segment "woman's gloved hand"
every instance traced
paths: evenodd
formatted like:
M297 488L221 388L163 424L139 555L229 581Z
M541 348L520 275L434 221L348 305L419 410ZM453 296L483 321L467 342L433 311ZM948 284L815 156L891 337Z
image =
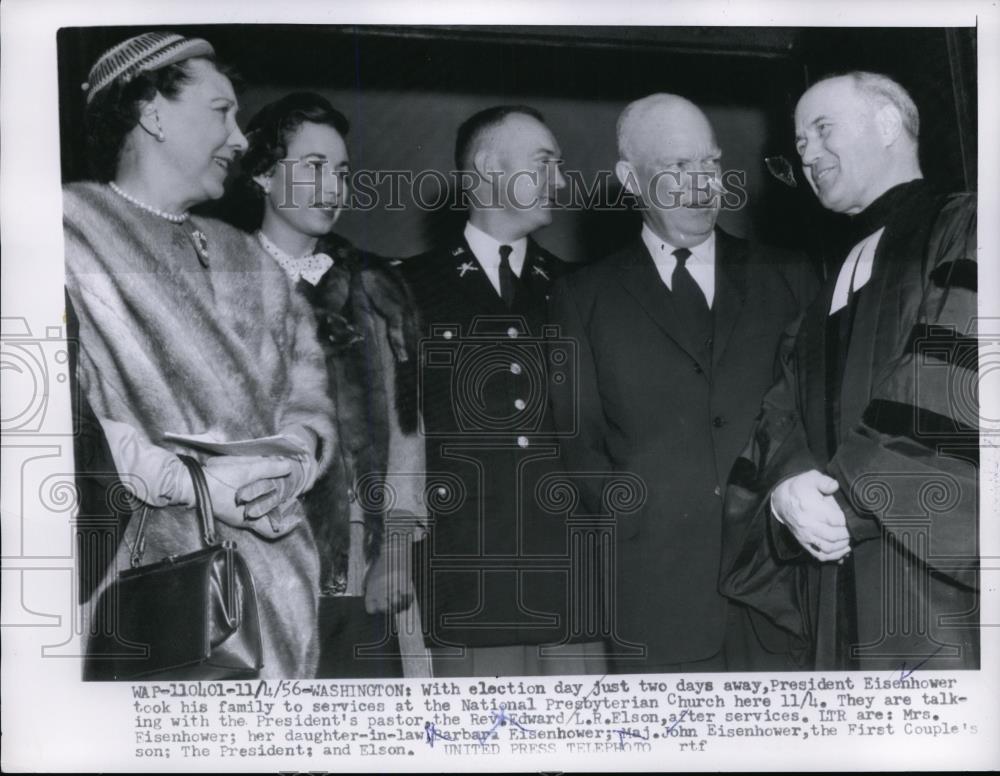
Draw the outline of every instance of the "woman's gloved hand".
M288 478L292 470L292 459L277 457L247 456L218 456L207 459L204 465L204 471L215 515L220 520L229 525L241 528L248 527L244 521L255 518L247 514L246 500L239 497L239 492L248 486L260 482L269 482ZM260 518L268 510L255 515Z
M293 426L282 430L282 436L296 444L301 452L297 455L279 456L274 459L287 462L287 473L273 477L262 477L246 483L237 489L236 502L246 505L246 519L253 520L269 514L273 519L278 514L287 513L287 503L301 495L312 487L318 472L316 457L317 439L314 433L302 426ZM274 512L281 506L281 513Z
M284 463L286 467L285 473L279 476L269 477L262 477L237 489L235 496L237 503L245 505L247 520L255 520L268 514L296 498L305 490L307 468L299 458L280 457L275 459Z
M290 500L279 505L258 519L250 519L244 524L246 528L253 531L265 539L277 539L286 535L296 528L304 519L304 512L296 509L296 501Z

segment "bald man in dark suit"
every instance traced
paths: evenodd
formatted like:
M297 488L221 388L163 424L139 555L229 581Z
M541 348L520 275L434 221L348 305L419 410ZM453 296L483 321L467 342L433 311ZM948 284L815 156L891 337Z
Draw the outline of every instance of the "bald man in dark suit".
M615 624L612 670L629 673L679 671L778 670L796 667L789 639L762 617L752 621L748 609L719 594L723 493L729 470L744 445L761 398L774 379L774 358L783 330L799 314L813 285L810 272L792 256L755 246L718 230L720 155L712 127L700 109L684 98L658 93L628 105L619 120L617 177L644 206L642 233L621 251L557 282L551 300L552 320L562 326L563 336L577 340L581 369L577 389L553 393L557 426L568 429L579 421L579 434L563 443L569 471L633 473L645 483L646 501L636 513L616 519L613 580L603 580L612 596L610 618ZM594 477L586 499L592 512L601 512L606 480Z

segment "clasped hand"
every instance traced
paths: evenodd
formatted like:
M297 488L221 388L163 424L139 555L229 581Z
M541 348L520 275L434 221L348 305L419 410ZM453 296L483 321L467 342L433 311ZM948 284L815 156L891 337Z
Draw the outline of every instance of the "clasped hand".
M220 521L235 527L248 528L268 538L276 538L290 532L300 522L290 516L290 502L301 493L306 483L305 466L295 458L274 456L218 456L207 459L204 469L215 515Z
M839 561L850 552L850 538L844 514L833 495L839 487L838 481L815 470L811 470L782 481L772 492L771 506L777 519L786 525L803 548L820 561Z

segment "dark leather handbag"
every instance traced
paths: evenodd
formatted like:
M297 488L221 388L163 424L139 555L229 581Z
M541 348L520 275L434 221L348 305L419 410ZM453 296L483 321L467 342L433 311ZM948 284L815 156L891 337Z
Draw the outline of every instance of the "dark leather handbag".
M93 680L198 680L252 678L258 674L263 664L261 633L253 577L233 542L217 540L211 500L201 465L191 456L180 455L192 478L204 547L192 553L167 558L152 565L140 566L145 541L144 530L149 507L143 506L131 556L131 568L122 572L102 594L95 611L95 629L102 632L91 634L83 678Z

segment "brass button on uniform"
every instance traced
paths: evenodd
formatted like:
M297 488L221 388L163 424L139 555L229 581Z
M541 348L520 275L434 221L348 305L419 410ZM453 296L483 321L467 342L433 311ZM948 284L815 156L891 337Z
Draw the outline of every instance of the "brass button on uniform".
M527 448L530 444L528 438L525 436L519 436L517 439L517 443L519 447L523 448Z
M526 406L525 400L519 398L514 401L514 405L517 410L524 410Z

